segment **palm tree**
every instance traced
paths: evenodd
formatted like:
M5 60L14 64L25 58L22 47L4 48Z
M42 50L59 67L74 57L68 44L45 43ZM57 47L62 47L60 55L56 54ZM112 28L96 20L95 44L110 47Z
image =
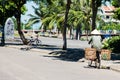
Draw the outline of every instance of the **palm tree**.
M31 22L31 23L35 21L36 22L37 22L41 21L45 28L47 26L48 29L52 29L54 24L57 24L57 28L61 30L62 34L63 33L64 27L60 27L65 25L62 24L64 24L65 14L64 16L65 10L65 1L58 0L56 1L52 1L51 4L46 4L48 5L44 4L46 3L40 2L40 6L39 11L36 10L35 9L35 13L37 11L37 14L35 14L39 16L39 17L32 16L33 18L29 20L32 20ZM70 11L68 15L69 16L67 22L67 27L71 28L71 26L73 27L74 25L77 29L78 30L79 30L81 23L89 24L90 20L89 22L90 18L90 12L91 10L89 6L90 6L88 2L86 1L88 0L83 1L75 0L74 2L73 0ZM38 12L39 12L39 14L43 14L42 15L38 15ZM83 6L88 6L84 8ZM36 19L37 20L34 20L32 19Z
M91 17L91 12L92 12L91 8L91 4L90 0L83 0L85 1L81 1L81 10L83 11L84 15L83 21L84 25L83 23L85 31L85 32L87 36L87 40L88 38L88 33L89 35L88 30L90 30L91 24L91 19L90 21Z
M72 3L69 16L68 18L69 22L69 25L73 25L76 30L76 39L79 39L79 35L80 37L82 30L81 32L81 28L84 27L85 30L89 30L90 28L90 23L91 13L90 2L88 0L84 0L78 1L80 0L74 0L74 2L72 2Z
M35 15L29 14L30 18L31 17L28 23L28 27L29 26L36 23L41 22L43 27L44 27L44 28L46 32L47 27L48 29L52 29L54 24L56 23L58 27L59 25L60 20L61 22L61 18L59 18L63 16L62 13L60 13L63 9L61 5L60 7L60 0L59 2L57 1L51 2L51 4L47 4L41 1L39 7L40 8L37 8L33 7L35 11Z
M84 14L83 13L82 11L78 10L74 10L71 8L69 12L69 13L68 17L69 15L68 20L68 26L69 24L68 28L70 29L70 35L71 37L73 33L72 32L73 28L77 30L76 36L76 40L78 36L77 34L79 33L80 27L81 22L82 24ZM79 29L78 30L78 28L79 28Z
M65 18L63 31L63 50L66 50L67 48L66 33L66 30L68 17L70 7L71 3L71 0L67 0L66 9Z
M36 14L40 17L36 18L36 17L31 15L33 18L30 19L31 23L33 23L37 21L38 23L38 20L41 20L42 24L44 27L49 26L46 28L52 29L55 23L56 24L57 24L58 27L61 27L62 25L65 27L61 28L60 28L63 32L63 38L65 45L63 45L63 49L66 49L66 40L65 42L66 34L65 36L66 32L66 26L67 18L70 6L71 0L69 1L70 0L66 1L68 2L66 6L66 13L64 17L65 10L64 5L65 7L65 1L58 0L56 1L51 1L53 0L49 1L48 3L43 3L41 0L40 5L39 14L43 14L41 15ZM64 21L64 26L63 24Z

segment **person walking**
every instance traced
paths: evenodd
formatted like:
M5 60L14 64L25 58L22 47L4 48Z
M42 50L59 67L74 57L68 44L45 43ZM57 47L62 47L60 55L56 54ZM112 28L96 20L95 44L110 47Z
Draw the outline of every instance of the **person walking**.
M96 57L97 57L95 61L95 66L99 68L100 68L101 63L100 54L102 47L102 38L99 31L96 29L94 29L91 33L92 36L91 37L88 43L89 44L91 44L91 48L95 48L96 50ZM90 65L91 67L92 64L92 60ZM99 64L99 65L96 64L100 63Z

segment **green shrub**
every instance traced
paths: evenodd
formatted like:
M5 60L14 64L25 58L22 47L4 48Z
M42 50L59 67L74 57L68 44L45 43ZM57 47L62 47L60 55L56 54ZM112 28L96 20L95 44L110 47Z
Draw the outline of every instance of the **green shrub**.
M120 36L116 36L112 37L108 39L106 39L103 43L103 49L108 49L112 50L112 52L116 53L120 53Z

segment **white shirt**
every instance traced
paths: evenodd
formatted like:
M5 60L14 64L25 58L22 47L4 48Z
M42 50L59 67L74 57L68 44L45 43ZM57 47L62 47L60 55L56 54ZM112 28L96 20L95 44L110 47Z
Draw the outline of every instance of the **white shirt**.
M101 43L102 39L101 36L92 36L91 38L91 42L90 43L92 44L93 48L97 48L95 49L100 50L102 49L102 41Z

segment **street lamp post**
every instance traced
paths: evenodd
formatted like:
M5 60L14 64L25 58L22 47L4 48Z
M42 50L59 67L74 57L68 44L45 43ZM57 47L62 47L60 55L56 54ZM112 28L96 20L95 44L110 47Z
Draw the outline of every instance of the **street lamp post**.
M1 42L1 46L4 46L5 44L4 32L4 28L5 16L5 0L3 0L2 4L3 10L3 15L2 13L3 17L3 21L2 30L2 35Z

